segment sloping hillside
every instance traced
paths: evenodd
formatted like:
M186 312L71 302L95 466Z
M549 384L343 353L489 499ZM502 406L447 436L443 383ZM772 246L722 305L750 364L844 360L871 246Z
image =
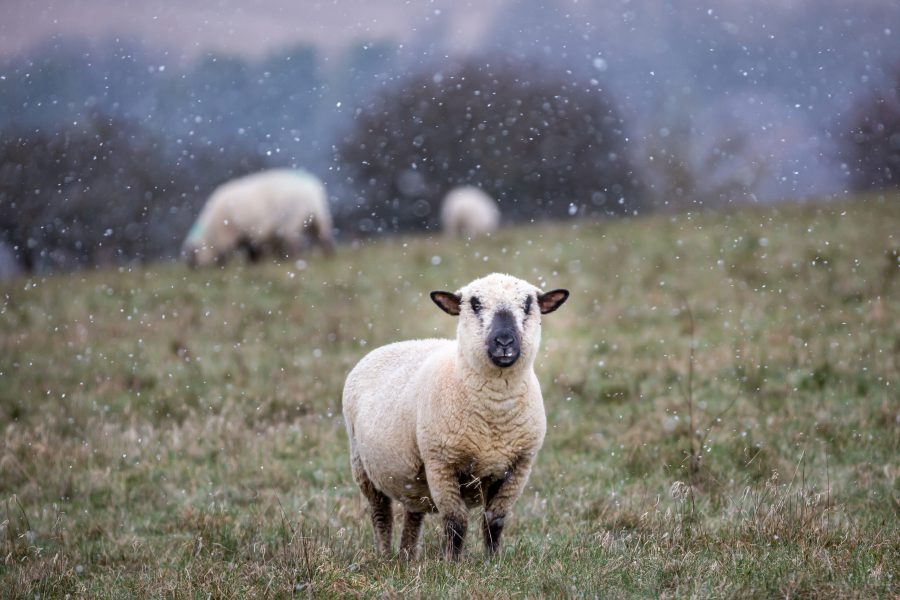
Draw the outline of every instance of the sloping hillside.
M844 596L900 593L900 463L900 197L857 202L506 229L490 240L467 243L427 237L392 238L339 249L336 259L308 256L306 262L202 271L171 265L13 281L0 289L0 588L13 595L178 596L342 595L627 596ZM368 517L351 477L340 409L341 382L352 365L370 349L398 339L454 334L454 321L429 302L428 291L456 287L490 271L505 271L549 287L568 287L573 297L561 310L545 318L543 350L537 364L550 425L544 448L510 525L503 558L488 563L474 534L459 565L438 561L437 519L427 520L422 560L409 566L375 557Z

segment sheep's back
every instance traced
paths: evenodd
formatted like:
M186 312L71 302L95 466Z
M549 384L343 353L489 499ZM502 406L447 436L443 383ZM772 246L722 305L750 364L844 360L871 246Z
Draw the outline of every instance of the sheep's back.
M301 230L304 222L311 214L329 225L330 221L324 188L320 181L313 176L299 171L273 170L244 177L222 185L212 195L209 202L209 212L217 218L229 220L233 226L243 232L262 239L281 229L292 231Z
M442 207L442 218L445 228L469 229L473 232L489 232L497 227L500 215L499 210L494 200L478 188L465 187L451 191L446 197Z

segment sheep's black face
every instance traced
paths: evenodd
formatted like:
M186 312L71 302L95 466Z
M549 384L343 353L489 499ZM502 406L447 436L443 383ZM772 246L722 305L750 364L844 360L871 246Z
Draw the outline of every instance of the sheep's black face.
M514 277L495 273L474 281L456 292L436 291L431 293L432 300L448 314L460 317L457 329L457 339L460 352L469 366L491 377L496 377L502 372L504 377L532 366L540 344L541 316L552 312L565 302L569 292L559 289L544 293L537 287Z
M516 320L511 312L507 310L500 310L493 314L485 345L488 356L492 363L498 367L504 368L512 366L518 360L521 350L521 337L517 325Z

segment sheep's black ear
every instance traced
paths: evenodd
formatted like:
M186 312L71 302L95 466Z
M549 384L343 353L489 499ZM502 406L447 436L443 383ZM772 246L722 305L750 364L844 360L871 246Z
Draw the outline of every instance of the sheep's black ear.
M557 309L566 301L569 296L569 291L564 289L558 289L543 293L538 295L538 303L542 314L551 313Z
M432 300L443 310L450 315L456 316L460 314L461 296L445 291L433 291L430 295Z

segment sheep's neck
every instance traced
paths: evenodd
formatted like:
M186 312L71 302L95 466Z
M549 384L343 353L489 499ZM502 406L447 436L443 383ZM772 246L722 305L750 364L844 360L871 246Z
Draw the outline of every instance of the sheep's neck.
M528 379L527 374L530 370L526 368L504 369L493 369L488 373L477 370L468 365L465 360L458 360L456 374L465 389L469 392L471 396L490 401L500 402L523 395L527 390Z

